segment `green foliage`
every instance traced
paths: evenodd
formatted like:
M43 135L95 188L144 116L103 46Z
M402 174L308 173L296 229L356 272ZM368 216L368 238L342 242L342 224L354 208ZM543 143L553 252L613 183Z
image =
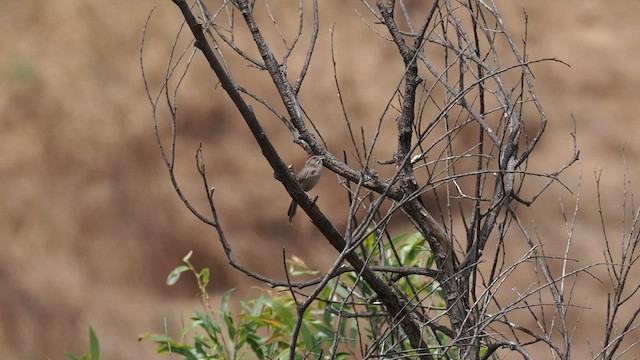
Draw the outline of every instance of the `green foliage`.
M68 360L100 360L100 355L99 342L95 333L91 326L89 329L89 339L90 349L89 354L85 354L80 356L75 355L71 353L66 354Z
M436 259L426 246L426 240L417 232L411 235L401 234L388 241L381 241L376 232L371 229L371 233L363 243L363 254L369 254L370 263L387 267L430 269ZM412 358L417 357L403 350L411 348L409 341L400 328L392 324L383 316L357 319L353 318L342 319L342 327L347 323L345 331L340 333L346 344L353 348L358 335L365 334L367 342L377 342L378 354L384 358L403 357ZM330 309L331 314L381 313L385 311L375 299L377 294L353 271L330 281L324 292L319 297L323 299L330 299L324 306ZM424 313L432 319L438 319L445 311L444 294L438 282L421 275L405 275L392 279L388 275L387 280L393 281L396 289L410 299L415 300L419 297L423 303L428 303L429 313ZM436 338L425 331L427 343L434 346L431 350L433 356L443 355L442 344L447 344L448 340L442 337ZM450 348L446 351L450 359L457 359L455 349Z
M284 359L289 357L291 336L297 320L296 313L297 305L288 289L265 290L258 298L242 302L239 314L233 314L229 308L229 303L233 290L226 291L220 302L219 310L212 309L206 287L209 283L210 273L208 268L197 271L189 261L192 251L183 258L184 264L171 271L167 279L167 285L175 285L183 272L189 272L196 278L204 310L197 312L183 328L179 339L175 340L165 334L144 334L142 338L158 343L157 353L179 355L186 359ZM403 349L410 349L408 340L399 328L383 315L384 311L371 288L354 272L346 272L331 279L303 316L296 346L295 359L317 359L328 358L347 359L360 356L355 350L375 344L378 356L389 357L400 354L413 357ZM431 268L435 259L425 246L425 240L418 233L408 236L404 233L389 241L381 242L374 231L362 244L360 251L370 254L369 258L378 264L390 267L402 267ZM444 312L443 294L437 282L424 276L406 275L394 279L396 289L412 299L420 292L422 301L428 300L432 308L441 309L439 313L428 314L433 319ZM295 257L287 261L290 276L316 275L317 271L311 269L300 259ZM452 359L456 358L455 349L437 350L448 341L443 338L427 337L427 341L433 345L432 354L437 357L446 354ZM381 314L373 316L354 316L357 314Z

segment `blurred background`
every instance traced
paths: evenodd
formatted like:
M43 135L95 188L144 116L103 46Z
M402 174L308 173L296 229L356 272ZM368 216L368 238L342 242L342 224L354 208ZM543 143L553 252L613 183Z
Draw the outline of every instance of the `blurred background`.
M0 348L7 359L62 359L66 351L81 353L87 351L88 328L91 324L99 337L105 359L154 359L154 345L137 339L144 332L164 332L164 321L173 335L199 305L192 280L182 280L174 287L165 286L166 276L190 249L196 266L212 268L212 291L219 294L234 286L234 300L258 295L257 284L230 268L213 232L189 213L173 190L152 132L151 111L142 80L139 60L142 29L154 1L5 0L0 3L0 271ZM570 157L572 114L576 121L580 161L562 179L575 191L582 175L582 204L573 250L581 265L602 260L600 232L595 199L595 174L601 172L605 210L612 229L619 229L625 154L630 178L639 179L636 107L639 99L640 1L606 2L593 0L528 0L498 2L516 40L523 34L523 7L529 15L529 58L558 57L572 67L549 63L533 67L538 93L551 122L534 164L548 170ZM285 215L290 200L262 159L248 130L198 53L181 92L177 175L188 197L202 210L205 204L193 157L200 140L216 194L222 222L240 261L269 276L282 277L282 249L301 257L311 266L324 269L336 253L320 239L303 213L288 227ZM322 2L319 48L302 95L305 108L327 130L341 118L330 69L329 31L334 22L339 73L350 115L366 124L376 118L391 90L379 84L393 84L398 74L387 70L400 64L392 48L373 48L361 40L372 35L353 8L363 8L358 1ZM169 48L181 23L179 11L169 0L160 0L145 43L145 65L152 88L163 79ZM563 245L565 230L560 211L560 201L571 210L576 198L558 185L551 188L541 205L532 207L531 225L547 238ZM606 285L586 279L577 299L590 309L587 326L579 326L574 340L576 355L586 355L587 343L600 344ZM271 118L264 126L286 160L300 167L307 155L294 145L281 124ZM321 205L335 210L329 215L338 222L344 213L344 199L333 176L325 176L318 189ZM345 142L348 135L343 131L323 132L329 146ZM396 145L394 132L379 150L391 154ZM160 122L164 135L169 124Z

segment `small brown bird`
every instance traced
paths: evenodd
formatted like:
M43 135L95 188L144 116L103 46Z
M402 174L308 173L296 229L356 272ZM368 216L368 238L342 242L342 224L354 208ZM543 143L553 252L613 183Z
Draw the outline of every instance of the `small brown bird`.
M307 192L314 188L319 181L323 166L323 157L318 155L312 155L307 159L303 168L298 174L296 178L302 189ZM288 210L288 214L289 222L291 223L296 213L297 207L295 200L292 200Z

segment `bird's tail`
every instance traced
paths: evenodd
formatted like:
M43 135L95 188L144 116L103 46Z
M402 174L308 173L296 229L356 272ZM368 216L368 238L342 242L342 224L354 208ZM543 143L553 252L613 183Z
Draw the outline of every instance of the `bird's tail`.
M291 223L296 213L297 208L297 204L293 199L289 207L288 212L289 223Z

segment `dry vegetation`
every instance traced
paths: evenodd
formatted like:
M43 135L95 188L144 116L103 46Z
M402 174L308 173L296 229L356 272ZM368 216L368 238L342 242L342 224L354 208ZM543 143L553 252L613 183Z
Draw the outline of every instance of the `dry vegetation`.
M0 3L0 28L3 34L0 58L0 183L0 259L0 320L0 345L6 358L33 359L63 359L63 351L84 352L90 323L99 335L105 358L130 359L153 358L153 345L137 343L137 335L147 331L162 332L164 316L173 332L198 303L192 287L167 288L164 283L166 275L189 249L195 249L195 265L211 267L215 291L238 287L237 297L254 294L249 281L229 268L210 231L189 215L173 193L152 135L148 104L142 86L138 61L140 30L154 1L125 1L95 2L31 0ZM529 52L537 57L557 56L573 67L546 65L534 69L538 93L551 120L538 160L553 168L565 159L556 155L570 151L571 113L577 120L581 165L565 175L565 181L575 190L579 168L583 178L583 197L573 250L581 265L602 260L600 231L597 222L593 171L603 171L604 204L612 229L619 229L624 147L631 179L640 179L636 163L640 147L635 139L639 124L634 115L640 77L636 64L640 52L638 4L576 1L526 0L521 4L504 0L503 15L518 30L524 5L530 15ZM285 214L289 199L263 160L247 157L257 152L255 143L198 57L182 91L189 94L180 105L184 121L179 125L182 143L179 174L191 195L198 196L199 186L193 165L193 153L199 141L216 143L221 152L207 154L209 168L226 170L226 175L214 172L219 207L224 207L223 219L238 255L255 270L279 277L281 265L263 259L280 259L282 247L322 269L334 255L301 215L294 227L287 226ZM387 96L381 88L366 86L374 75L382 84L394 80L384 72L394 53L371 53L357 41L358 35L370 31L357 21L349 3L331 7L323 5L321 31L327 34L335 17L337 37L336 51L350 115L363 121L376 115L376 104ZM146 48L147 69L160 75L167 57L166 51L181 18L170 1L161 1ZM311 72L318 90L314 100L304 99L310 113L326 113L322 121L329 125L341 112L329 77L328 37L323 35ZM557 186L535 205L535 225L543 237L563 239L565 235L558 198L572 209L574 196ZM583 277L576 297L595 310L579 326L574 342L599 342L604 305L601 300L607 286ZM274 141L285 150L289 161L299 165L305 156L274 123L266 127ZM327 175L317 190L325 207L345 200L331 197L338 185ZM328 144L343 142L347 133L328 133ZM580 357L587 348L574 347L574 356ZM550 240L547 252L559 251ZM339 206L332 221L341 218Z

